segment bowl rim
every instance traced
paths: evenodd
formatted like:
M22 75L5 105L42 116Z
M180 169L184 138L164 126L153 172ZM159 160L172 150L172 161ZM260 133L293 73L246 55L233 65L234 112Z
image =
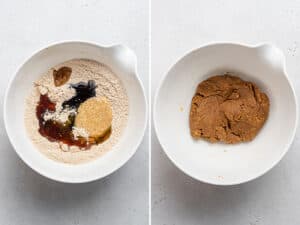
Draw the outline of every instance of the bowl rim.
M239 42L209 42L200 46L187 51L172 64L168 68L167 72L163 76L160 81L158 87L156 88L153 106L153 118L154 128L158 141L162 148L164 152L172 163L180 170L185 174L192 178L201 182L213 185L224 186L228 186L237 185L249 182L263 176L273 168L281 161L288 151L295 137L296 132L298 125L299 113L297 96L294 88L286 70L286 58L283 52L274 44L270 42L264 42L256 44L247 44ZM198 51L204 48L211 47L220 46L222 45L229 45L242 47L252 49L259 48L264 46L268 46L277 49L283 56L282 68L282 72L285 76L291 89L296 110L295 111L295 116L296 116L294 125L293 130L286 145L285 144L284 150L278 159L274 161L271 165L261 172L255 176L251 176L246 179L234 182L224 182L224 180L213 181L205 179L201 179L187 170L177 163L175 159L168 153L167 148L162 142L159 133L159 129L157 123L157 102L159 97L160 91L166 79L169 75L171 70L182 60L193 53Z
M67 39L48 43L36 49L19 64L10 79L7 85L4 96L3 109L3 117L5 130L7 134L9 141L13 148L16 153L23 162L30 168L38 174L49 179L57 182L73 184L87 183L99 180L110 175L118 170L126 164L133 156L137 151L144 137L147 128L148 116L148 105L145 90L143 84L139 75L137 67L138 63L137 56L133 50L125 45L120 43L108 45L101 45L94 41L77 39ZM11 88L18 73L29 60L36 55L41 52L48 48L54 47L59 45L63 45L65 44L81 44L93 46L99 48L104 48L111 49L109 48L121 47L126 49L132 52L135 59L133 74L137 80L140 87L142 91L144 106L145 110L144 115L143 127L130 155L128 155L126 160L119 164L112 170L108 172L104 175L91 177L90 179L82 178L80 180L76 179L77 180L67 178L57 177L43 172L38 170L35 166L30 164L25 157L22 156L17 149L13 139L8 131L7 108L8 96ZM88 162L83 164L88 164ZM83 165L82 163L78 165Z

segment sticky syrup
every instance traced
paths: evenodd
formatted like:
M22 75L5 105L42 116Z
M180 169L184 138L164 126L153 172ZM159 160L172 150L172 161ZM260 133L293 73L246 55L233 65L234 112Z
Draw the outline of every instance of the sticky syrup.
M52 102L47 95L40 95L40 99L36 108L36 115L39 121L39 133L50 141L58 141L68 145L69 146L75 145L81 148L88 149L91 145L96 144L102 143L110 137L111 133L111 128L103 137L95 138L89 138L88 142L85 138L80 138L75 139L72 130L74 123L75 116L69 116L67 123L61 123L54 120L49 120L45 121L43 116L46 111L53 112L56 110L56 104ZM90 80L86 83L84 82L80 82L76 84L71 84L71 87L75 89L76 95L62 104L63 108L69 107L70 108L74 108L77 110L80 104L89 98L94 97L96 94L95 88L96 89L95 81Z
M40 100L37 106L36 111L36 115L39 121L39 133L50 141L57 141L61 142L70 146L75 145L81 148L86 148L90 147L90 145L87 141L87 140L83 138L79 138L75 140L74 136L72 132L72 128L74 120L74 118L69 118L69 123L64 124L56 121L52 120L45 121L43 118L44 113L47 111L55 111L55 103L51 102L47 95L41 95Z

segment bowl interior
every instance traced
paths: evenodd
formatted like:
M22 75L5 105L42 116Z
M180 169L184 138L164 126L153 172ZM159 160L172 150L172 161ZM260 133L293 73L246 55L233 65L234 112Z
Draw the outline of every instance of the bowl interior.
M68 42L57 44L40 51L31 57L19 70L11 82L6 96L5 107L5 122L7 131L10 139L16 151L19 155L28 165L41 174L55 180L74 183L91 181L106 176L120 167L133 155L142 138L146 123L146 104L142 86L136 74L136 59L134 54L127 48L123 46L118 46L107 48L91 44L80 42ZM98 159L85 164L75 165L70 165L56 162L47 158L38 151L28 138L26 132L24 124L24 109L25 99L28 95L32 87L34 81L44 72L50 68L60 63L75 58L85 58L95 60L108 65L121 80L127 92L129 100L129 114L128 123L123 133L121 140L106 154Z
M264 46L253 48L230 44L218 44L201 48L187 55L173 66L163 81L157 94L154 109L154 122L159 140L166 153L176 166L191 176L199 180L210 183L224 185L242 183L260 176L274 166L285 154L294 136L297 118L297 112L295 95L284 73L284 64L281 52L270 46ZM245 80L254 82L270 97L270 111L268 120L256 138L251 142L233 145L219 144L211 144L203 140L196 141L191 137L189 127L189 118L190 104L198 83L213 75L222 74L226 72L232 72Z

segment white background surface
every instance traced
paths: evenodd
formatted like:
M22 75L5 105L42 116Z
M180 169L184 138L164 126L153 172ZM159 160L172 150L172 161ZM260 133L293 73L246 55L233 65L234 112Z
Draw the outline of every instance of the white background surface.
M0 87L0 118L0 149L1 153L0 160L0 225L92 225L96 224L115 225L145 225L148 221L148 144L147 133L136 155L122 168L110 176L100 181L81 185L68 185L54 182L42 177L31 170L17 157L8 140L4 129L3 118L3 103L4 91L8 81L20 64L35 51L54 41L58 41L66 39L77 39L90 40L103 45L122 43L133 49L138 57L138 70L147 92L148 80L148 1L132 0L127 1L119 0L99 1L93 0L87 1L83 0L79 1L69 0L58 1L20 0L0 1L0 60L1 64Z
M259 179L239 186L223 187L214 186L198 182L185 175L170 162L162 150L153 131L152 140L152 219L153 225L293 225L300 224L300 162L300 129L290 150L283 160L271 171ZM187 52L206 43L216 41L225 41L244 42L250 44L257 44L263 42L272 42L282 49L287 58L287 71L299 97L300 91L300 1L291 0L287 1L273 0L264 1L254 0L250 1L230 0L202 0L198 1L184 0L152 0L152 98L160 80L171 66Z
M111 44L121 42L135 50L139 59L139 72L146 87L148 80L148 35L147 31L148 5L145 1L95 1L83 1L65 0L61 1L11 0L1 2L0 13L0 59L1 65L0 88L0 148L1 152L0 163L0 224L9 225L61 224L72 225L88 224L133 225L147 224L147 180L147 138L145 138L138 152L123 168L104 180L84 185L66 185L50 181L36 174L19 160L8 141L3 125L2 114L3 97L7 82L19 64L34 51L54 41L65 39L83 39L95 41L101 44ZM252 182L238 186L228 187L218 187L200 183L184 175L171 164L162 151L154 133L152 147L152 221L154 225L287 225L299 224L300 198L299 158L300 134L298 130L296 138L289 152L279 165L266 175ZM285 1L256 1L222 0L207 1L152 0L152 89L153 97L159 81L171 65L184 54L194 48L212 41L234 41L255 44L266 41L274 43L283 50L287 57L287 69L298 95L300 94L300 79L297 79L300 73L300 2L295 0Z

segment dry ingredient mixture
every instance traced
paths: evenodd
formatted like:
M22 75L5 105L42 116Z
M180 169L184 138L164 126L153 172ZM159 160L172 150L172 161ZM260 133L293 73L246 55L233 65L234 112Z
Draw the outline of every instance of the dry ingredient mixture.
M268 116L269 110L269 100L267 95L261 92L257 86L253 83L245 81L229 74L214 76L200 83L192 100L190 114L190 130L192 137L196 139L203 138L211 142L221 142L233 144L236 143L250 141L255 137L264 124Z
M95 159L111 149L119 140L127 122L128 112L128 100L126 92L121 82L118 78L107 66L95 61L84 59L75 59L63 63L52 68L44 74L35 83L27 99L25 107L25 124L28 134L32 141L43 154L52 159L60 162L76 164L86 162Z

